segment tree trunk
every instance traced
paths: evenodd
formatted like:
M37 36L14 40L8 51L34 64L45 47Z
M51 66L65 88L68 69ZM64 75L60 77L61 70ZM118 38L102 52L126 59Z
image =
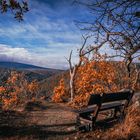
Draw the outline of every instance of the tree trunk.
M131 89L132 89L131 84L131 70L132 56L130 55L126 55L126 59L127 57L126 62L126 66L128 74L129 82L128 80L129 84L128 82L128 88Z
M136 76L134 82L133 80L132 90L135 90L135 88L137 85L139 77L140 72L139 68L138 70L136 65L135 64L135 68Z
M73 69L70 69L70 84L69 82L70 86L70 91L71 97L71 101L73 101L74 96L75 86L74 82L76 73L76 67L75 65Z

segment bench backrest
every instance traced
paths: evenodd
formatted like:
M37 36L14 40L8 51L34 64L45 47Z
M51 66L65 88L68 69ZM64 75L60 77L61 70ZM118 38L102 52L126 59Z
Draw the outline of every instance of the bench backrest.
M88 106L93 105L95 105L100 104L101 100L101 98L100 94L91 94L89 98L88 105Z
M129 102L131 99L133 95L133 91L120 91L122 92L110 93L105 93L101 95L99 94L91 94L89 98L88 105L88 106L93 105L97 105L103 103L112 102L116 101L127 100Z
M123 92L111 93L103 94L102 97L102 102L101 100L102 103L111 102L125 100L130 101L133 95L133 92L131 91L121 91Z

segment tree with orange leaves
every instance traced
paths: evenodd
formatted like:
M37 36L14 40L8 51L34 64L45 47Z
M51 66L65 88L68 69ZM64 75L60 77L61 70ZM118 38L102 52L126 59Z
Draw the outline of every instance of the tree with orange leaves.
M5 91L2 96L2 102L3 108L9 109L7 108L13 107L19 103L21 102L22 99L23 101L23 97L20 96L22 96L21 93L23 94L27 91L25 90L26 88L27 82L24 78L24 75L19 73L15 71L12 71L10 76L7 81L5 85L4 84Z
M38 94L39 86L37 81L35 80L32 81L32 82L28 84L28 88L29 94L28 95L29 99L30 99L34 98L32 97L37 98Z
M54 95L52 97L52 101L57 102L63 102L63 96L66 94L65 89L65 85L63 77L60 81L58 86L54 88Z
M77 75L75 81L75 97L72 103L72 105L77 106L83 106L87 104L87 101L90 94L97 94L103 93L116 92L122 89L128 89L130 85L133 87L134 82L137 77L137 73L135 73L135 69L134 68L132 72L131 70L131 84L129 81L129 77L127 71L127 69L124 62L118 62L108 61L106 60L106 56L102 55L98 55L97 57L96 55L96 59L90 60L89 59L85 57L83 60L82 65L78 68Z
M2 104L2 106L4 109L8 109L14 107L19 104L25 103L28 99L29 100L37 95L36 93L38 93L35 91L38 91L38 85L37 81L33 81L30 83L26 80L25 75L24 73L16 72L17 71L12 71L10 76L7 81L6 84L0 87L0 100Z
M2 103L3 93L4 95L6 91L5 87L1 86L0 87L0 110L2 107Z
M126 62L125 60L121 62L115 62L109 61L109 58L115 57L113 56L107 56L107 54L105 54L101 55L99 51L105 42L102 43L96 46L96 45L91 46L93 45L86 46L87 42L87 41L90 36L85 37L83 36L84 41L82 46L81 47L78 52L79 59L77 63L73 65L72 60L72 51L71 51L68 61L70 68L70 84L69 84L71 96L71 102L75 101L82 102L87 99L88 95L94 93L110 92L112 91L114 92L124 88L133 89L134 89L137 84L140 71L137 71L137 68L131 65L131 71L130 68L128 73L128 67L126 66Z
M119 90L117 84L115 83L116 79L116 71L114 66L113 63L105 61L106 60L97 60L99 61L85 59L85 61L83 65L79 67L78 72L78 74L75 81L75 97L74 101L76 104L80 104L78 103L85 105L86 102L88 97L90 94L99 93L105 93L113 91L114 92L118 90Z

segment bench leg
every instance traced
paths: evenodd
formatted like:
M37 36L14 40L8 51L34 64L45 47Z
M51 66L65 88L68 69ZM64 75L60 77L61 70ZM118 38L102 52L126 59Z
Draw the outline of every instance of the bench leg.
M77 115L76 120L76 124L79 125L80 125L80 119L79 115Z
M76 124L75 128L77 131L86 132L84 131L89 131L89 125L85 123L86 124L82 124L80 118L79 114L78 116L77 114L76 120Z
M125 107L122 107L121 110L121 120L123 120L124 119L126 115L126 111Z
M90 131L94 131L93 130L95 127L96 118L94 116L91 118L92 122L92 123L89 124L90 130Z
M80 122L80 118L78 114L76 117L76 124L75 128L78 132L79 130Z
M87 132L94 130L92 129L94 128L92 123L86 123L88 124L84 124L84 130L82 131Z
M86 130L88 131L92 131L93 129L93 125L94 124L90 123L86 125Z
M117 118L121 121L124 120L125 116L125 108L123 107L116 107L114 111L114 118ZM117 115L117 113L119 113L119 118Z
M114 118L118 117L117 116L118 109L116 107L114 110Z
M94 126L94 122L93 124L94 121L81 123L80 116L78 115L77 114L76 123L75 129L78 131L84 132L88 131L92 131Z
M117 114L118 112L121 113L121 108L120 107L116 107L114 110L114 118L117 118Z

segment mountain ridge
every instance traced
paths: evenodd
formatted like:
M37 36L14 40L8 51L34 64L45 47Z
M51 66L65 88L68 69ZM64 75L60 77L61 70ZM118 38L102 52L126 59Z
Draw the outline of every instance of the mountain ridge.
M22 63L16 62L4 61L0 61L0 68L7 68L20 69L43 69L46 70L44 69L48 70L46 69L51 70L53 69L54 70L61 70L59 69L49 68L38 66L31 64Z
M5 76L3 77L8 77L8 76L11 70L12 71L23 72L28 78L30 81L35 80L41 81L42 80L55 75L56 74L63 72L63 70L56 69L50 68L46 68L33 65L21 63L15 62L8 62L0 61L0 76L2 77L4 76L2 76L4 72L5 74ZM3 78L0 78L1 81Z

